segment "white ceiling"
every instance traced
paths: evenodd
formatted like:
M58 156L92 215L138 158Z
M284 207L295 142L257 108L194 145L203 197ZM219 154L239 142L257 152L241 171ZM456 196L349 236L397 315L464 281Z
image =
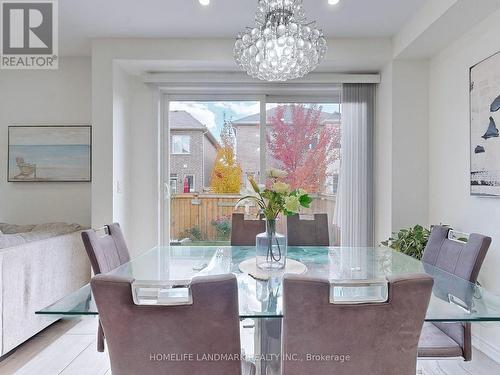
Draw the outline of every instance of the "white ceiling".
M201 6L197 0L59 0L60 40L61 55L90 55L90 40L94 38L117 37L171 38L182 37L192 38L213 37L233 37L246 26L252 26L258 0L211 0L211 4L206 7ZM426 0L342 0L338 6L328 5L328 0L304 0L304 6L310 19L316 20L328 37L356 38L361 37L389 37L397 33L411 16Z

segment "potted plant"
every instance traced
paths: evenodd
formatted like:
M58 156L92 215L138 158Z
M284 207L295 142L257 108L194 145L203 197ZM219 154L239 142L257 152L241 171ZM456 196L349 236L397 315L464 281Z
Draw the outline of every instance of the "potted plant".
M309 208L312 199L305 190L301 189L292 190L289 184L279 181L280 178L286 177L286 172L274 169L272 169L267 173L270 180L269 188L258 184L250 175L249 180L253 190L248 194L239 200L238 204L243 201L250 200L254 201L260 208L259 213L263 215L266 221L266 231L257 235L256 240L256 261L259 268L267 270L274 270L284 268L286 263L287 241L286 236L276 232L276 223L277 217L281 214L288 216L297 214L302 207Z
M394 232L392 236L387 240L381 243L382 245L391 247L391 248L410 256L419 260L422 258L423 252L428 241L430 233L430 230L420 225L415 225L414 227L406 229L402 229L398 232Z

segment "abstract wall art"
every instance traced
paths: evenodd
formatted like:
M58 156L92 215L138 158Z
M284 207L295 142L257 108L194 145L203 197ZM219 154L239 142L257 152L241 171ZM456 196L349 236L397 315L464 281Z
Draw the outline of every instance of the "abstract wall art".
M86 182L91 181L91 126L48 126L9 126L8 133L8 182Z
M499 136L500 116L500 52L474 65L470 70L470 187L471 195L484 196L500 196L500 140Z

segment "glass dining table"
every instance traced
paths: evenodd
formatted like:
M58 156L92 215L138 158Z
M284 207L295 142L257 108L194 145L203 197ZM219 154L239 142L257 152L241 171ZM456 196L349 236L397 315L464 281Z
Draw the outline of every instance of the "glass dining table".
M433 290L426 316L426 322L463 322L500 321L500 297L477 285L386 247L357 248L351 247L288 247L288 257L304 264L307 268L304 275L327 279L331 282L330 300L341 303L375 301L387 295L387 279L401 274L416 273L427 273L434 278ZM273 327L265 321L279 321L283 317L282 300L282 271L269 274L266 280L257 279L239 270L240 262L255 256L255 247L211 247L167 246L154 248L109 273L132 280L134 300L145 304L161 304L166 292L189 286L189 281L196 276L233 273L237 276L239 297L239 314L241 319L254 319L259 343L255 348L256 354L268 353L279 350L279 336L272 346L268 337L280 335L280 328ZM89 283L78 290L56 302L39 310L36 314L63 316L97 315L98 311L94 302ZM261 355L259 368L265 368L266 357Z

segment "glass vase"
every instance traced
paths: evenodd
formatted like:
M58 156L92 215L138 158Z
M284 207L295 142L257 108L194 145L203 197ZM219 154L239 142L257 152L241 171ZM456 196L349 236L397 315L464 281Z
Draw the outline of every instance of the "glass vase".
M266 231L257 235L256 238L256 265L261 269L270 271L283 269L286 265L287 247L287 239L285 235L276 232L276 220L266 220Z

